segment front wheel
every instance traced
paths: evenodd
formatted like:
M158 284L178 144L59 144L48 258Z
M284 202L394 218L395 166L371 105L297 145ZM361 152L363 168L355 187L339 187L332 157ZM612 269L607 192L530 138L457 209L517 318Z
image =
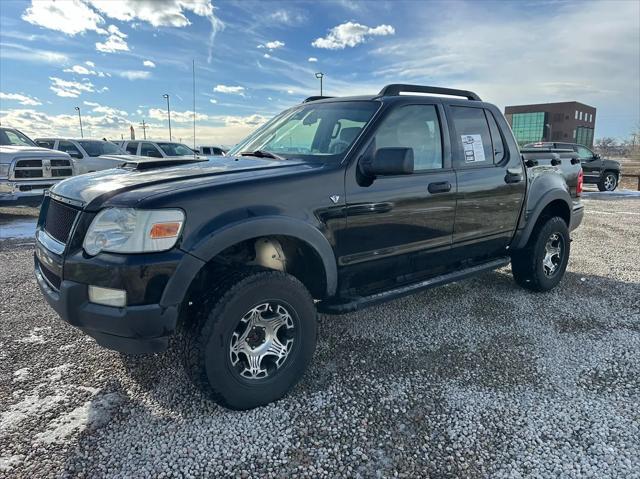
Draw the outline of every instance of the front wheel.
M567 225L561 217L552 217L537 225L525 249L512 253L512 272L516 283L525 288L534 291L548 291L555 287L561 280L566 270L570 253L570 239Z
M599 181L598 186L599 191L614 191L618 185L618 177L615 173L611 172L605 172L605 173L601 180Z
M184 353L187 371L196 384L216 402L231 409L244 410L267 404L280 398L298 382L312 358L316 341L316 312L314 302L304 285L293 276L277 271L256 271L235 275L208 298L204 298L201 317L185 331Z

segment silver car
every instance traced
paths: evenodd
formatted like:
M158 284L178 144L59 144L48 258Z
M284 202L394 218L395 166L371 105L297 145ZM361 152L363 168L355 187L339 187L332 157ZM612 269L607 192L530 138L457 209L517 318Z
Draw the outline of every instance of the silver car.
M131 155L152 157L157 158L167 158L185 156L194 156L196 152L186 145L176 142L141 140L128 140L118 142L121 148Z
M43 138L37 138L35 141L37 145L42 147L65 152L71 156L75 161L76 169L76 174L81 174L113 168L121 165L126 162L129 155L115 143L103 140L87 139Z

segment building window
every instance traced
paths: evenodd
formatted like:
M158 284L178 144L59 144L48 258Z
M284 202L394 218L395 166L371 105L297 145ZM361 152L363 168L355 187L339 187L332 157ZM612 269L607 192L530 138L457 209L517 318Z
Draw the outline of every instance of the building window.
M517 141L521 146L528 143L543 141L547 114L543 112L534 112L532 113L515 113L512 117L512 129Z
M576 109L575 114L575 118L576 120L578 119L578 115L579 113Z
M575 142L584 146L591 147L593 143L593 135L594 131L593 128L584 127L580 126L576 128L575 137Z
M592 114L589 114L589 122L593 122L593 118Z
M583 118L583 112L580 111L579 114L579 120L582 120Z

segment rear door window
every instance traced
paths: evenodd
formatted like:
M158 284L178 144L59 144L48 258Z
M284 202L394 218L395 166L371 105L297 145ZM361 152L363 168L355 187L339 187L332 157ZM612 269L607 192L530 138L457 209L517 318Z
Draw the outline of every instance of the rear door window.
M507 151L505 147L504 142L499 129L496 121L493 115L489 110L485 110L485 114L489 124L494 156L494 165L502 162L506 156Z
M142 156L157 157L161 158L163 156L153 143L143 142L141 145L140 151L140 155Z
M71 156L75 158L82 158L83 156L78 147L73 143L69 141L63 140L59 140L57 149L67 153Z
M490 166L494 164L494 156L491 136L488 122L483 109L479 108L453 106L450 108L455 134L453 145L454 149L458 151L454 156L454 166L461 167Z
M53 149L55 144L55 140L36 140L36 144L41 147L49 149Z

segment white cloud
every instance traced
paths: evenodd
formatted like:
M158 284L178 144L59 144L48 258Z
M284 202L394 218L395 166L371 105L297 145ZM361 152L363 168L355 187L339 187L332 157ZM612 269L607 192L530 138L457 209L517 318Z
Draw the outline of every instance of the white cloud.
M308 62L312 62L313 63L318 61L319 60L315 57L309 57L308 60Z
M48 63L58 65L68 63L69 59L66 55L60 52L51 51L34 48L12 43L1 43L0 45L2 50L1 55L3 60L7 59L37 63Z
M31 106L35 106L43 104L36 98L20 94L14 93L6 93L0 92L0 99L4 100L15 101L19 102L22 105Z
M98 113L102 113L106 115L113 116L128 116L128 113L126 111L113 108L112 107L104 106L96 102L84 101L83 104L92 107L91 111Z
M171 110L171 119L172 123L182 123L193 122L193 111L177 111ZM148 115L150 119L156 120L163 121L167 119L167 111L164 109L153 108L148 110ZM205 121L210 119L209 115L198 113L196 113L196 121Z
M267 53L266 53L262 56L267 59L271 58L271 55Z
M143 61L143 66L151 68L155 68L156 66L156 64L152 61L148 60L144 60L146 61Z
M131 80L147 79L151 76L151 72L147 71L139 70L126 70L124 71L118 72L118 76Z
M291 26L298 25L303 23L307 21L307 16L304 12L298 11L294 11L289 8L286 10L278 10L270 14L268 17L269 20Z
M95 68L95 63L91 61L86 61L85 64L90 67Z
M104 19L82 1L78 0L70 0L63 2L52 0L32 0L31 6L26 9L22 16L22 19L34 25L53 30L60 31L71 36L88 31L95 31L99 33L107 33L99 26L104 23Z
M287 93L291 95L295 93L294 90L290 89L289 90L288 88Z
M218 84L213 90L216 92L231 94L235 94L242 95L244 94L245 88L241 86L229 86L221 84Z
M74 65L73 67L67 68L63 70L64 72L75 73L81 75L94 75L97 73L94 71L90 70L85 67L81 65Z
M48 77L51 81L50 89L59 97L69 97L74 98L79 96L84 92L94 92L95 90L94 86L90 81L86 80L82 82L70 81L64 80L57 77Z
M258 48L263 49L265 48L271 51L281 48L285 46L285 43L281 41L277 40L273 41L267 42L266 43L258 45Z
M318 48L335 50L336 49L343 49L347 47L354 47L366 41L367 37L372 36L385 36L394 34L395 30L392 26L383 24L373 28L357 23L350 21L332 28L326 37L318 38L312 42L312 46Z
M97 42L95 45L97 51L108 53L114 53L120 51L129 51L128 45L126 41L127 35L123 33L119 30L117 26L113 25L109 25L108 29L109 35L105 42Z
M211 98L210 100L209 98L209 102L213 104L217 104L218 103L216 99Z

